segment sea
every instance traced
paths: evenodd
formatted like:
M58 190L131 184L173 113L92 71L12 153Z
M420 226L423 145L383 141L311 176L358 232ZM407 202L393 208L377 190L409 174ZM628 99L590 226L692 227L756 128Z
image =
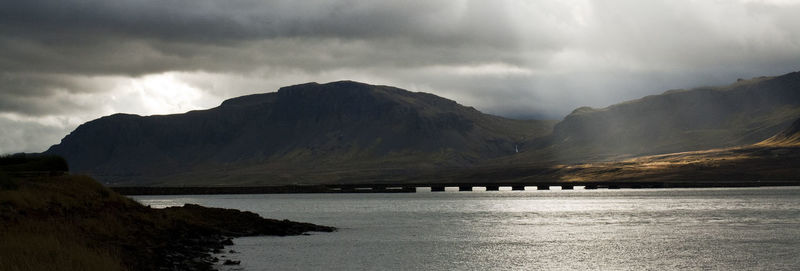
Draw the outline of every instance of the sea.
M186 203L251 211L268 218L293 220L337 227L337 232L284 237L247 237L234 239L234 244L215 257L241 261L237 266L216 266L222 270L800 270L800 187L675 189L563 190L527 191L459 191L431 192L422 189L416 193L376 194L272 194L224 195L136 196L137 201L155 208L182 205Z

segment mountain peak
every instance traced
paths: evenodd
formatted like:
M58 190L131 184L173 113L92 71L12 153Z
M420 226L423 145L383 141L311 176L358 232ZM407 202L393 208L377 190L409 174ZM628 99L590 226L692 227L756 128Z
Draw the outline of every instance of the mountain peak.
M373 89L377 87L385 87L387 86L374 85L355 81L347 80L341 80L339 81L335 81L322 84L315 82L311 82L293 85L282 87L278 90L278 93L287 92L300 92L313 90L332 91L368 91Z
M372 85L353 81L337 81L323 84L312 82L282 87L276 92L264 93L247 95L233 98L223 101L221 106L225 107L238 106L252 106L257 105L270 104L280 97L297 97L303 99L314 99L322 92L336 91L338 95L346 94L349 90L350 94L359 93L366 93ZM337 91L338 90L348 90L346 91Z

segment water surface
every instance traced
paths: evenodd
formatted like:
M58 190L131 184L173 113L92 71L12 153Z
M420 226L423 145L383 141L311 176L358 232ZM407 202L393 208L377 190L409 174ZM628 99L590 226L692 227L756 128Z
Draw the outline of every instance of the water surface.
M231 248L239 253L223 255L241 261L243 270L582 270L681 270L692 269L715 270L799 270L800 263L800 188L772 188L684 189L462 192L395 194L285 194L251 195L153 196L134 197L140 202L157 208L191 203L252 211L265 217L309 222L339 227L339 231L332 233L314 233L310 236L237 238Z

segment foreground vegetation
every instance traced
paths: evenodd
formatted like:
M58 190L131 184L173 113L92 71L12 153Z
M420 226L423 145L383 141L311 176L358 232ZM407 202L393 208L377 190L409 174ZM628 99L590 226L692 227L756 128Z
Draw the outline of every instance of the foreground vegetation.
M0 173L0 262L0 270L209 270L217 259L210 256L210 251L223 248L223 244L230 244L230 237L253 235L297 235L310 231L333 231L334 228L303 223L265 219L253 213L227 209L209 208L193 205L163 209L151 209L108 189L89 177L63 174L55 170L41 170L42 166L18 165L23 171L8 170L6 166Z

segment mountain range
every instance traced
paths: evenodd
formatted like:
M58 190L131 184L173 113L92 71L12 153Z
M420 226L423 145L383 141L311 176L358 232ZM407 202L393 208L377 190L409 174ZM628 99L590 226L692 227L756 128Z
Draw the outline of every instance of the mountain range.
M171 115L144 116L117 114L100 118L83 124L45 152L65 157L73 172L87 173L110 185L242 185L339 183L394 180L399 181L445 172L475 172L487 167L496 173L522 169L532 175L536 169L593 162L611 162L651 155L733 147L755 144L785 144L798 141L791 127L800 126L796 121L800 116L800 71L779 76L740 80L728 86L675 90L598 109L584 107L576 109L562 120L515 120L482 113L475 109L435 95L349 81L341 81L324 84L310 83L280 88L277 92L251 95L226 100L216 108ZM491 179L493 174L477 174Z

